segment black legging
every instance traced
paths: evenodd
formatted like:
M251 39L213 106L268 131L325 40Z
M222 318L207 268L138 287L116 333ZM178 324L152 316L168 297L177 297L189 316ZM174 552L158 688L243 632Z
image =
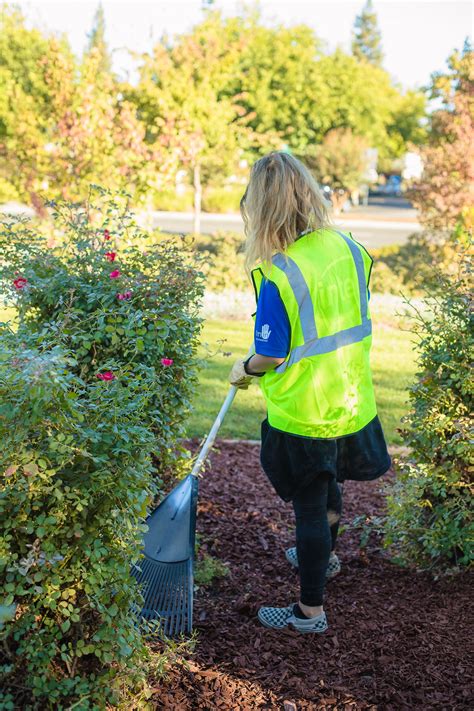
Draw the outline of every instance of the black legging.
M300 600L305 605L314 607L322 605L326 572L331 552L335 546L342 507L342 495L334 477L325 473L320 473L313 482L295 495L292 501L296 519L296 543L299 569L301 592ZM337 519L330 525L328 518L328 512L333 519Z

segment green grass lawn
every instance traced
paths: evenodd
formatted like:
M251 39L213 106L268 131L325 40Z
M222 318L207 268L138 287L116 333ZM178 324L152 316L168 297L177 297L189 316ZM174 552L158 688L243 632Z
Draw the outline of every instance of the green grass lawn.
M245 355L252 338L253 322L249 321L231 321L209 320L204 324L203 341L210 351L205 365L200 374L200 385L194 401L194 410L187 424L187 434L191 437L202 437L207 434L224 399L228 388L227 376L235 359ZM401 440L396 430L407 409L407 388L413 378L415 367L415 357L409 333L401 330L394 324L378 323L374 314L374 330L372 356L372 364L379 414L389 444L400 444ZM260 421L265 417L265 403L258 385L252 384L247 391L242 390L237 393L236 398L219 432L220 437L229 438L260 439ZM206 357L206 348L202 347L200 355ZM232 355L227 357L222 354L231 350ZM221 339L226 339L224 344L217 343Z

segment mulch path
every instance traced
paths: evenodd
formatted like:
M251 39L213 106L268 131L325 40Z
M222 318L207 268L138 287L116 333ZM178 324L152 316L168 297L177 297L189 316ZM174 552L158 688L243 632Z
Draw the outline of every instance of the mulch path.
M194 653L189 658L188 667L174 666L165 681L155 682L154 708L174 711L280 709L286 711L360 709L404 711L437 709L453 711L474 709L472 662L473 640L472 573L436 580L429 574L409 571L391 563L376 534L362 551L359 546L360 533L348 527L340 537L338 552L343 568L339 576L328 583L325 604L330 629L324 635L304 636L290 630L279 632L262 627L255 616L259 606L266 604L283 606L297 599L299 578L284 558L284 548L294 544L291 506L277 498L260 468L258 445L220 443L210 458L210 466L200 485L198 528L205 549L227 563L231 574L196 592L194 620L199 639ZM343 523L349 524L359 514L376 515L384 511L383 481L369 483L347 482L345 486Z

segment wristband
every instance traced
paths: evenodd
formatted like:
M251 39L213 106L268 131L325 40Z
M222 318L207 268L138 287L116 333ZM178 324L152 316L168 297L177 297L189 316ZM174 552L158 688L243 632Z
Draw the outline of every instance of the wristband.
M266 372L257 373L248 371L247 366L250 360L253 356L255 354L253 354L243 362L245 372L249 375L257 377L261 377L266 374L264 373Z

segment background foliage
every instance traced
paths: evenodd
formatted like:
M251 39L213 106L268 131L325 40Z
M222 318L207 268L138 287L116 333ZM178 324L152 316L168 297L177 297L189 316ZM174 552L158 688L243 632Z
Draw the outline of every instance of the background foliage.
M445 73L434 74L431 89L431 96L441 102L441 107L433 113L427 146L423 148L424 171L420 180L413 186L411 197L420 211L420 219L438 243L443 243L462 220L468 230L472 230L474 223L473 190L474 178L474 143L472 139L474 131L474 54L470 44L467 40L462 52L454 52L448 60L449 70Z
M207 209L227 209L229 195L223 188L245 181L249 163L271 149L286 147L304 159L333 131L344 131L379 151L380 161L387 163L403 154L408 145L424 141L425 98L421 92L402 91L379 64L339 50L326 54L318 37L305 25L290 27L264 25L257 10L247 10L237 17L225 17L218 11L207 11L203 20L189 32L172 38L163 37L149 54L139 57L139 77L136 85L119 80L111 70L111 60L104 36L104 16L99 10L85 53L77 60L64 38L59 40L36 29L28 29L20 12L4 4L0 12L0 200L20 199L43 212L43 194L59 195L68 200L86 199L89 182L132 190L136 201L155 207L167 207L166 191L174 190L177 178L192 186L199 204L207 189L222 190L207 196Z

